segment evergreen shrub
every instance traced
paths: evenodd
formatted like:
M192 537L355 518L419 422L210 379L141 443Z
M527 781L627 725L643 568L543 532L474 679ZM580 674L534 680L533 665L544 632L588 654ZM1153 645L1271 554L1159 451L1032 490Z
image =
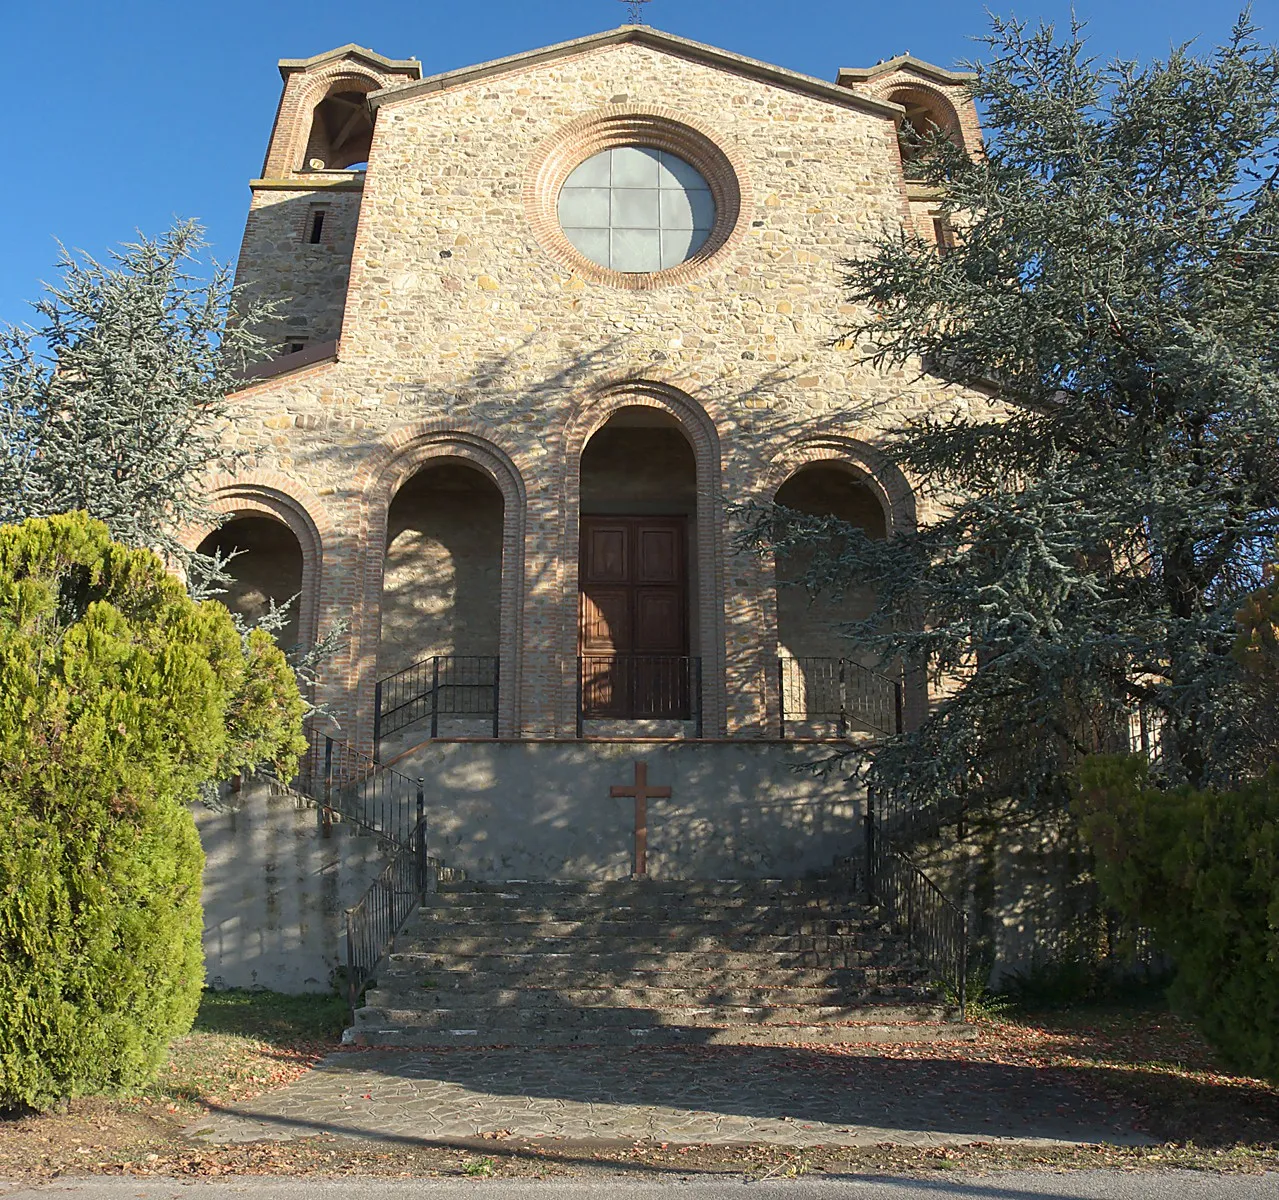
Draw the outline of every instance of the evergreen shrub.
M1155 788L1147 780L1145 763L1135 758L1097 756L1082 764L1076 806L1084 834L1096 851L1098 880L1107 899L1131 921L1149 927L1177 967L1171 996L1234 1068L1279 1082L1279 767L1234 791Z
M207 784L270 760L288 777L302 749L302 701L284 657L264 631L241 634L221 603L195 603L154 553L113 544L103 523L75 513L0 527L0 958L0 1107L43 1106L72 1095L134 1087L154 1077L171 1038L191 1028L203 982L200 893L203 855L188 805Z

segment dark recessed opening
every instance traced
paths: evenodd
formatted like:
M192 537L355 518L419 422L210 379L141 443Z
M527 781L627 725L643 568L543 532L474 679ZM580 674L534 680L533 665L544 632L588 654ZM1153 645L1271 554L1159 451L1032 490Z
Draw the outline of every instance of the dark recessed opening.
M311 221L308 240L312 244L321 244L325 219L325 209L319 208L312 211Z

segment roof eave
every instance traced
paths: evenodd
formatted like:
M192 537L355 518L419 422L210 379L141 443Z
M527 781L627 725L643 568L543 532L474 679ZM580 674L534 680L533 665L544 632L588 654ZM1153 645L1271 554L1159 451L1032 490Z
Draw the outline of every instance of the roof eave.
M370 94L369 103L374 110L384 104L400 102L576 54L609 46L631 43L651 46L671 54L755 78L847 107L895 120L903 111L899 105L852 93L845 87L641 25L625 25L618 28L382 89Z
M884 74L904 68L909 68L940 83L951 85L967 83L976 78L976 73L971 71L954 71L932 64L909 55L900 55L869 68L840 68L837 74L837 85L846 87L855 83L866 83Z
M421 79L421 64L416 59L394 60L354 43L348 44L308 58L279 60L278 67L283 78L295 72L308 70L320 65L346 57L360 58L374 66L386 70L409 73L417 79Z

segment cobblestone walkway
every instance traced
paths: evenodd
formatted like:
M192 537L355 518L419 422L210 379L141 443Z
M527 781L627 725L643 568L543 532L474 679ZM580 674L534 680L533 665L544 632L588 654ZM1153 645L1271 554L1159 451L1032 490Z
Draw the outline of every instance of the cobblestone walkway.
M1149 1140L1133 1130L1134 1113L1102 1107L1050 1072L981 1062L823 1054L792 1048L727 1047L705 1049L376 1051L335 1053L290 1087L201 1120L187 1132L202 1141L222 1143L292 1139L325 1134L409 1142L443 1142L480 1137L561 1139L569 1142L653 1140L675 1144L745 1142L793 1146L934 1145L996 1140L1134 1144Z

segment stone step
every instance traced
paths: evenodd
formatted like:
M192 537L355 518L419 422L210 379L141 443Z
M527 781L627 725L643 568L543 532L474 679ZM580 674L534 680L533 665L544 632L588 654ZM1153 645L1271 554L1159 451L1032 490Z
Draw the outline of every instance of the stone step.
M469 934L442 927L435 933L418 928L402 939L406 949L442 955L473 956L501 954L549 955L553 954L635 956L717 951L733 953L775 955L807 952L830 953L879 951L889 943L884 938L859 934L776 934L726 933L719 936L688 929L622 936L588 933L539 937L535 934L490 932Z
M449 883L433 896L398 940L347 1037L356 1044L397 1046L764 1045L953 1039L968 1034L930 994L929 978L874 910L867 910L843 877L824 880L538 882Z
M805 1025L892 1024L947 1020L951 1014L940 1006L897 1003L820 1006L748 1007L724 1005L693 1007L635 1008L536 1008L477 1005L435 1010L385 1005L370 999L356 1014L356 1027L435 1028L450 1029L476 1027L495 1031L505 1029L642 1028L665 1027L702 1028Z
M426 978L433 983L432 991L548 989L673 988L700 991L741 989L762 990L788 988L812 990L829 989L846 995L882 974L901 972L918 981L927 981L927 973L914 965L895 959L876 965L822 969L788 967L722 970L702 967L685 968L668 964L642 969L600 970L572 961L558 966L521 959L514 962L499 959L490 967L472 965L465 967L441 959L438 966L419 958L394 958L378 966L377 977L386 987L415 988Z
M366 1004L432 1010L481 1005L492 1008L556 1009L575 1008L701 1008L719 1005L744 1008L832 1006L846 1005L851 998L862 1003L872 991L881 1000L892 992L916 998L919 988L918 972L908 969L865 973L855 987L753 987L715 988L679 986L632 986L620 980L608 986L578 986L574 980L562 987L494 986L490 982L452 987L422 987L406 979L379 979L377 986L366 994Z
M658 935L664 938L692 932L721 938L730 934L776 936L802 935L883 936L887 931L880 920L782 913L736 919L724 917L699 918L686 914L664 919L643 915L622 913L605 916L583 915L576 917L496 914L488 918L469 914L453 920L448 912L434 912L422 915L411 928L418 937L438 936L442 933L529 938L556 938L590 936L628 939Z
M771 902L780 897L797 896L856 898L850 879L815 878L798 880L770 879L736 880L642 880L623 879L602 881L553 881L549 880L469 881L441 885L439 896L456 895L514 895L524 899L586 895L600 897L624 895L634 904L648 898L675 895L685 897L761 897L760 902Z
M389 955L391 963L415 963L419 968L447 968L509 974L525 974L534 968L553 969L558 975L576 970L631 974L667 970L704 970L745 973L753 980L760 971L843 970L890 965L902 956L864 947L836 952L801 951L753 952L719 949L597 953L582 951L563 953L504 950L473 953L448 952L410 945Z
M651 916L657 919L678 919L683 916L728 919L756 917L786 912L820 915L832 914L873 919L875 910L854 898L838 897L686 897L664 894L648 897L620 896L605 905L599 896L575 893L561 896L547 895L534 898L509 894L484 894L436 892L421 910L423 917L438 914L445 920L451 914L472 919L491 919L495 914L523 920L526 914L563 919L587 913L609 920L616 913Z
M480 1047L526 1047L530 1048L584 1046L598 1047L755 1045L760 1046L805 1045L900 1044L969 1041L977 1036L976 1026L947 1022L925 1022L917 1024L871 1022L845 1025L758 1025L727 1028L666 1026L650 1027L598 1027L564 1030L511 1029L491 1030L474 1026L449 1029L400 1028L387 1024L348 1029L342 1038L347 1044L405 1048Z

